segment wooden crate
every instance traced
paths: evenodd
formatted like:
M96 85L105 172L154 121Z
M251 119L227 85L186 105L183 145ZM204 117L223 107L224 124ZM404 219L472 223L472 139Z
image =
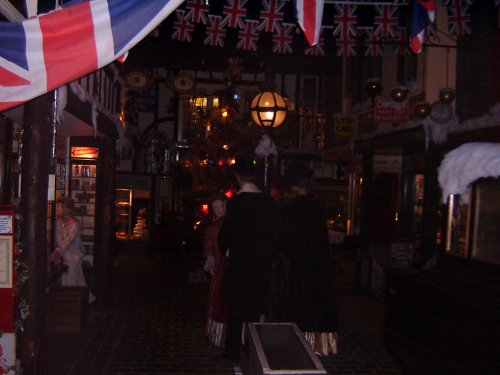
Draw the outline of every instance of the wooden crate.
M89 292L87 287L65 287L61 286L50 290L47 295L46 302L46 313L45 317L47 330L52 331L57 331L80 332L83 328L87 313Z

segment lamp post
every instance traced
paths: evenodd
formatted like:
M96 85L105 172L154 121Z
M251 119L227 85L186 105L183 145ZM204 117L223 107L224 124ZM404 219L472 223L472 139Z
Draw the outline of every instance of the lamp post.
M256 95L252 100L250 108L252 118L255 123L265 129L269 129L278 127L282 124L286 117L287 109L286 103L283 97L274 91L264 91Z
M276 154L276 148L272 140L271 134L271 130L280 126L284 121L286 117L287 111L286 103L283 97L274 91L263 91L256 95L251 102L250 110L253 121L264 129L265 133L261 138L261 140L256 150L256 154L264 157L265 168L264 173L264 186L267 191L268 185L268 173L269 165L268 156L271 154Z

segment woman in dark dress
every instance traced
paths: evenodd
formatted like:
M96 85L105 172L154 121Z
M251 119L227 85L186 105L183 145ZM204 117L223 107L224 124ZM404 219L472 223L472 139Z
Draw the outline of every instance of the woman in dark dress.
M338 320L335 296L332 253L329 244L326 217L322 207L310 193L312 181L312 171L304 165L299 163L292 163L289 167L284 179L284 184L289 190L291 197L283 207L282 220L281 254L285 260L286 267L283 291L283 308L281 320L295 322L304 333L307 340L318 355L336 354L337 350L337 342Z

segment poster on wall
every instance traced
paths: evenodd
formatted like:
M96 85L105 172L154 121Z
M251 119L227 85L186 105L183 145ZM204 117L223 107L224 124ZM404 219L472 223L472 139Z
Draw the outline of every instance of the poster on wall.
M334 126L335 134L340 137L348 139L353 137L356 132L356 125L353 116L349 115L337 114L334 117Z
M13 375L16 373L15 368L16 357L15 356L15 333L7 333L3 332L0 336L0 373L3 374Z
M377 97L375 103L375 121L379 123L385 123L398 124L407 122L409 120L408 109L408 102L406 101L399 103L395 102L392 98L381 97Z

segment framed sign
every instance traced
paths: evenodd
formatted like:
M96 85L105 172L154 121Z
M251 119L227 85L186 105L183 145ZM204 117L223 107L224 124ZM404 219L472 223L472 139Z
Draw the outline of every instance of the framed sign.
M13 241L12 236L0 236L0 288L12 288L13 284L13 277L12 273L13 269L13 251L12 247L13 245Z
M13 232L13 217L12 215L8 215L2 214L0 212L0 234L12 234Z
M0 373L5 374L15 374L15 367L16 357L15 353L16 345L16 340L15 333L11 333L3 332L0 336Z

